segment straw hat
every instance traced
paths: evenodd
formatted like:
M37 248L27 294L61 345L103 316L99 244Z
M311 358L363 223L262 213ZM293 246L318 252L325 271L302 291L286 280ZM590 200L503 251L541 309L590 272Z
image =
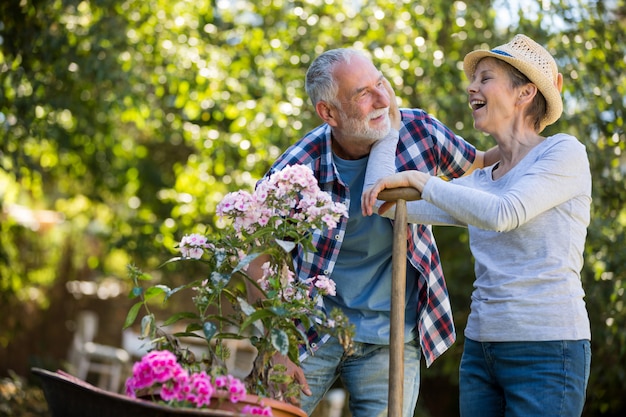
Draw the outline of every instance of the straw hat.
M543 47L525 35L518 34L508 43L489 50L478 50L468 53L464 59L464 71L470 81L473 76L479 61L486 57L494 57L510 64L526 76L531 82L535 84L546 100L547 104L546 114L541 121L540 125L541 130L558 120L563 110L563 105L560 93L559 75L556 63L551 54Z

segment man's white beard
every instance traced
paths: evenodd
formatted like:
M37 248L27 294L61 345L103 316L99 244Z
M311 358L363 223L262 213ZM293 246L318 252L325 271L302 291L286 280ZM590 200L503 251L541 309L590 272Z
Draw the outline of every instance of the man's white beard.
M371 112L362 119L358 119L348 115L341 109L339 110L345 122L343 131L347 135L354 136L377 141L385 137L391 128L391 122L388 114L389 108L384 108L386 109L375 110ZM385 124L378 128L373 128L369 126L369 121L384 114L385 116Z

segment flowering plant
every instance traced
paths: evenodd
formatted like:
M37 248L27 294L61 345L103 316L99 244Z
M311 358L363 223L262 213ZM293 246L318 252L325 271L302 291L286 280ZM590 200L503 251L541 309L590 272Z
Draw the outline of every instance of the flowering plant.
M238 403L246 395L246 388L240 380L229 375L216 376L213 380L205 371L195 372L190 372L179 364L173 352L166 351L151 351L133 366L133 375L126 381L126 394L134 398L144 390L154 389L161 399L171 404L184 406L191 404L197 407L209 406L216 392L220 392L226 395L231 403ZM253 405L247 404L241 410L242 414L260 415L271 416L271 408L263 405Z
M216 213L230 222L219 236L185 235L179 245L181 256L170 259L163 265L175 262L199 262L207 267L202 275L179 287L173 289L159 283L144 289L141 282L152 278L132 265L128 268L134 286L129 296L140 299L130 308L124 327L133 325L142 307L146 313L141 320L141 335L150 339L155 349L173 352L180 365L189 372L199 372L198 381L211 377L215 380L229 376L225 363L230 353L224 342L229 339L247 339L256 350L252 370L245 380L247 391L260 396L283 400L298 395L300 387L286 375L284 366L272 363L272 357L278 353L299 364L300 354L310 348L305 330L314 326L318 332L335 335L349 351L354 328L338 308L328 313L321 308L323 295L334 295L334 281L322 275L301 279L294 272L292 251L311 252L315 250L312 242L315 231L335 228L341 216L347 215L347 208L341 203L333 202L329 194L321 191L311 169L301 165L293 165L274 173L259 183L253 193L241 191L228 194L218 205ZM185 329L171 335L158 326L150 305L155 298L166 300L185 291L190 293L194 311L176 313L163 322L163 327L182 322ZM206 353L198 358L180 346L179 337L201 338L206 346ZM127 385L133 389L146 384L137 384L138 376L134 375ZM249 274L249 267L252 262L259 266L257 274ZM204 404L196 394L189 402L197 406ZM171 401L180 403L180 396L168 397ZM154 362L148 362L148 368L156 366ZM187 391L196 392L195 388L187 387ZM260 276L256 281L250 275Z

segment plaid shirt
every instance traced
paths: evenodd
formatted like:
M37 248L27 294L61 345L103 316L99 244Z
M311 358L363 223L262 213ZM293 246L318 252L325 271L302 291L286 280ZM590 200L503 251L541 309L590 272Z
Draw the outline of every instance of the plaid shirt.
M419 294L417 327L423 354L428 366L454 343L456 337L449 298L438 253L431 226L413 224L409 226L407 233L408 251L407 257L414 268L418 271L418 288ZM471 166L476 154L475 148L451 131L443 124L420 109L401 109L402 123L397 151L396 171L417 170L452 178L460 176ZM288 149L271 167L270 173L280 170L286 166L297 164L307 165L312 169L322 190L328 192L334 200L349 205L352 197L360 203L360 196L351 196L345 184L341 181L333 163L331 145L331 129L326 123L314 129ZM336 261L342 244L347 224L347 218L342 218L335 230L314 230L313 242L317 253L305 253L300 246L294 257L294 266L300 279L321 275L331 276ZM328 338L309 329L308 334L310 344L313 350ZM302 351L301 359L307 355Z

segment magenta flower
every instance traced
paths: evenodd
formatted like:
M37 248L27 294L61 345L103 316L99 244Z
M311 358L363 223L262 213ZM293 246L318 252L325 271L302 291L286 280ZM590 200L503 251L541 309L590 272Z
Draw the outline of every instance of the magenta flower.
M141 360L133 365L133 376L126 381L127 392L131 397L135 397L136 391L139 390L152 387L156 384L162 384L168 381L177 381L185 378L186 372L177 362L174 353L167 351L153 351L144 356Z
M215 389L211 383L211 377L209 376L204 371L199 373L195 373L190 376L188 385L189 391L186 396L186 400L192 403L199 408L205 405L209 405Z
M240 380L236 378L231 375L226 375L224 376L220 376L216 378L215 383L217 389L222 389L228 392L230 401L233 403L240 401L246 394L245 386Z
M246 391L244 383L231 375L217 376L213 385L211 377L204 371L189 374L177 361L175 355L169 351L152 351L144 356L140 361L134 364L132 376L126 382L126 394L135 399L138 391L144 389L151 389L164 401L174 405L189 405L199 408L210 405L213 395L217 389L228 392L229 402L236 403L246 396ZM271 415L271 410L269 414L256 414L259 415Z
M241 412L242 414L251 415L267 416L271 416L273 415L270 407L255 406L251 405L247 405L242 408Z

